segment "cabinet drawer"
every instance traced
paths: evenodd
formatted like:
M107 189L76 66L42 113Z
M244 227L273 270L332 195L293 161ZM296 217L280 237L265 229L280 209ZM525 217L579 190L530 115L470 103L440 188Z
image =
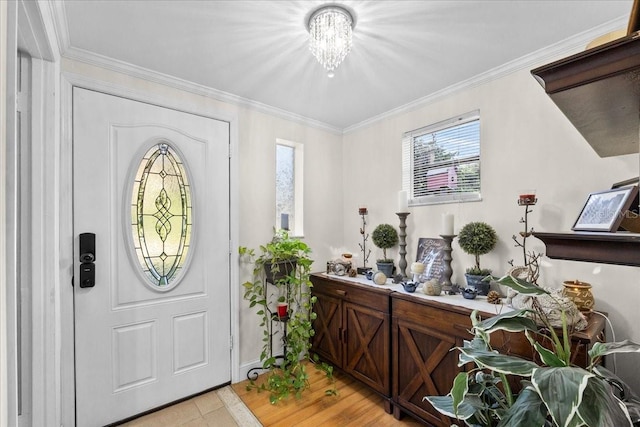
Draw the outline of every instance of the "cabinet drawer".
M473 338L469 331L471 328L471 321L469 316L435 307L401 299L393 298L392 307L392 316L403 319L407 321L426 326L465 338Z
M312 293L319 293L338 298L380 311L386 313L390 313L390 304L389 300L390 290L384 289L371 288L366 285L331 280L316 276L312 276L311 280L313 284Z

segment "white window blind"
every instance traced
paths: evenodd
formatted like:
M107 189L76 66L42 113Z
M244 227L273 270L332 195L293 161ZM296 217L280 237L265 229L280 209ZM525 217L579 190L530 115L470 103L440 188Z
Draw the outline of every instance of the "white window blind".
M409 206L443 203L475 201L481 200L480 183L480 122L479 111L474 111L438 123L405 133L402 140L403 176L403 189L409 192Z

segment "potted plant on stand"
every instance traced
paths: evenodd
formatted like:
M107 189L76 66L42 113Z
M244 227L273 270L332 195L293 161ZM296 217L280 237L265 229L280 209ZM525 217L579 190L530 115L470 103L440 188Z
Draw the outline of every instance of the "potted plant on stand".
M398 244L399 239L398 234L394 227L388 224L379 224L374 230L372 234L372 241L377 247L383 250L383 258L377 260L376 265L378 270L384 273L388 277L392 277L395 268L393 259L388 259L385 250L393 247Z
M465 225L460 231L458 235L458 243L463 251L475 256L475 265L467 269L465 275L468 286L475 289L480 295L487 295L491 284L482 280L491 274L491 269L484 269L480 267L480 256L490 252L495 246L497 242L497 235L494 229L489 225L483 222L472 222Z
M311 293L312 284L309 278L313 261L310 257L311 250L308 245L299 239L290 237L286 230L279 230L270 242L260 247L260 253L245 247L239 247L239 255L253 261L253 270L252 279L243 283L245 300L250 301L250 307L258 307L260 326L264 328L262 349L260 359L262 365L261 369L267 371L267 379L258 385L252 381L257 378L257 374L251 378L253 387L268 391L271 403L275 403L291 395L300 396L303 390L309 387L305 361L309 361L310 338L314 333L312 326L315 315L312 309L316 299ZM274 355L274 338L281 334L283 349L283 355ZM316 365L324 370L330 380L332 379L332 367L326 364ZM335 389L327 392L335 394Z

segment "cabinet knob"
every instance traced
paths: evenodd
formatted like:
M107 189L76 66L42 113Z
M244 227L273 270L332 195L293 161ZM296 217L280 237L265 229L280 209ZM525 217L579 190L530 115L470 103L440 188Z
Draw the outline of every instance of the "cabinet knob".
M345 290L337 289L336 292L339 295L344 296L348 293Z

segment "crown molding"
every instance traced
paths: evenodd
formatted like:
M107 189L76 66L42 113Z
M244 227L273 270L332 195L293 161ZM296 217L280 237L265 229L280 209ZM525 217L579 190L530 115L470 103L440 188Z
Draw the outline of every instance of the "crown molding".
M370 126L378 122L400 114L412 111L445 98L459 92L473 88L503 77L523 69L531 69L535 67L576 53L585 49L586 45L594 39L604 34L627 27L628 17L621 17L599 26L538 50L468 79L455 84L383 113L369 118L363 121L345 128L342 133L346 134Z
M64 2L54 2L54 19L57 35L62 57L144 80L149 82L156 83L237 106L243 107L294 122L309 126L335 134L342 135L342 129L317 120L313 119L253 100L202 85L142 67L74 47L70 45Z
M336 134L341 135L343 130L317 120L312 119L275 107L256 101L189 81L138 66L84 50L69 46L63 54L63 57L144 80L149 82L156 83L198 95L203 96L234 105L247 108L294 122L306 125Z
M540 65L584 50L585 46L595 38L607 33L627 26L628 17L623 16L554 44L538 50L468 79L445 88L411 102L343 128L338 127L266 104L189 81L80 49L70 45L64 2L55 1L51 3L53 20L61 56L66 58L181 90L234 105L243 107L339 135L350 133L398 115L415 110L462 91L470 89L524 69L530 69Z

